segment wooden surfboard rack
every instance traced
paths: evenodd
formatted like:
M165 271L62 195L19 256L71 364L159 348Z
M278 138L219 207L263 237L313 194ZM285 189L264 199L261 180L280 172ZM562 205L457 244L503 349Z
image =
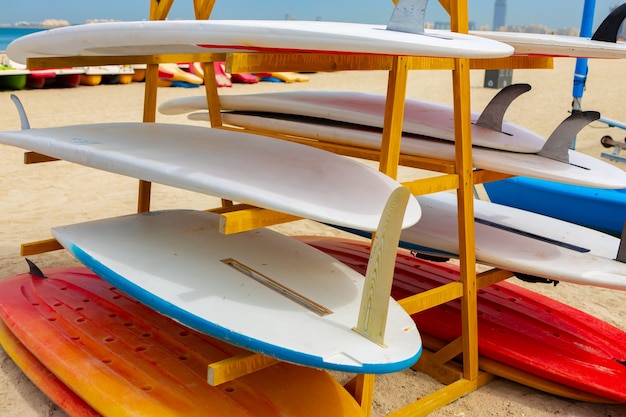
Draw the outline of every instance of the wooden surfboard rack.
M477 275L474 242L473 188L475 184L504 178L509 175L486 171L475 171L472 165L472 156L469 73L473 69L552 69L554 60L548 57L519 56L497 59L440 58L365 55L253 53L207 54L170 54L143 56L90 56L28 59L27 66L42 68L120 64L146 64L143 121L148 123L156 120L158 64L168 62L203 62L205 89L212 128L225 128L222 123L213 61L226 61L227 71L233 73L283 71L297 71L384 70L389 72L382 146L379 152L347 146L319 143L315 146L337 153L377 161L380 171L395 179L400 165L438 172L434 177L404 183L414 196L455 189L458 196L458 216L460 267L460 280L399 301L409 315L459 298L462 304L462 337L434 352L425 352L414 368L437 378L444 387L400 409L391 412L389 416L424 416L487 384L494 376L479 369L477 325L477 292L480 288L510 277L513 273L495 269ZM408 71L421 69L451 70L454 97L455 149L456 158L454 162L406 156L399 153ZM223 206L212 210L222 214L221 229L222 233L232 233L295 220L293 216L224 201ZM207 382L216 385L275 364L277 360L258 354L245 354L208 366ZM369 417L374 394L374 375L358 374L345 386ZM468 33L468 0L438 0L450 16L451 31ZM54 239L22 244L22 254L26 256L62 248ZM150 20L165 20L174 0L150 0ZM137 212L150 211L151 183L139 181ZM208 19L217 0L193 0L195 19ZM27 153L25 163L47 162L51 159L39 154ZM270 132L254 132L286 140L299 140ZM462 356L462 367L450 361Z

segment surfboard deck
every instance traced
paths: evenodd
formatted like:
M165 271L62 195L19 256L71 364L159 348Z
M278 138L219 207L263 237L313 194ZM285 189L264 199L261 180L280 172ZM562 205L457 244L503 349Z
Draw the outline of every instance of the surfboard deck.
M328 374L323 371L281 363L215 387L207 384L207 365L245 351L190 329L158 313L124 294L83 267L44 269L45 279L26 273L0 280L0 315L8 327L24 346L68 388L72 390L92 408L103 415L136 416L140 415L241 416L275 416L364 415L355 400Z
M473 167L514 175L523 175L571 184L608 188L614 188L626 183L626 174L620 169L599 159L569 149L569 164L532 153L517 153L474 146L472 152ZM224 123L253 130L271 132L321 141L380 150L383 130L321 119L270 113L224 112L222 118ZM455 161L455 150L452 142L404 133L402 137L400 153L413 156L434 157L450 161ZM208 112L200 115L208 119ZM199 115L195 113L189 116Z
M174 210L132 215L54 228L53 234L61 244L81 262L106 280L154 309L198 330L247 349L290 362L319 368L362 373L387 373L407 368L417 361L421 352L420 336L413 322L400 306L390 299L383 347L354 331L359 315L364 277L338 263L333 258L267 228L224 236L217 231L219 216L211 213L188 210Z
M620 243L618 238L584 227L527 211L479 200L474 200L475 230L475 250L477 262L483 264L514 272L520 277L537 278L551 282L563 281L583 285L589 285L619 290L626 290L626 264L616 260ZM458 229L456 197L453 193L440 192L418 197L423 212L421 221L413 227L403 230L400 239L400 246L424 255L442 259L458 258ZM340 228L366 237L371 234L352 229Z
M376 170L344 157L309 147L245 133L183 125L152 123L105 123L0 132L0 142L97 169L207 194L315 220L362 228L366 230L375 230L387 199L400 184ZM403 228L413 224L421 217L418 202L410 201L406 209Z
M506 179L483 184L492 202L525 210L566 221L594 229L620 238L626 219L626 188L610 190L564 184L522 177Z
M30 57L114 55L133 55L176 54L218 52L313 52L347 54L402 55L414 56L496 58L510 56L514 49L506 44L479 37L444 31L426 30L424 34L419 34L387 30L385 26L368 24L310 21L230 20L169 20L163 21L108 22L73 26L48 30L38 36L28 35L13 41L7 47L7 55L14 61L23 63Z
M286 114L319 118L378 128L383 128L386 96L378 94L349 91L303 90L248 94L220 95L220 104L223 110L260 112ZM408 98L405 102L405 115L403 121L403 132L454 141L454 118L453 107L437 103ZM472 125L472 144L479 146L515 152L534 153L541 149L546 140L534 132L515 124L504 121L502 129L506 134L481 127L475 124ZM207 110L206 97L200 96L175 98L161 104L158 109L162 114L182 114L199 110ZM472 119L477 120L480 114L473 112Z
M524 33L497 31L469 31L473 35L483 37L489 39L499 41L511 45L515 50L514 55L536 55L556 57L564 57L609 59L626 58L626 43L622 42L615 43L595 40L589 38L559 35L532 33Z
M478 290L478 339L480 360L489 359L497 362L489 364L489 372L558 395L583 401L626 403L626 365L622 364L626 356L626 345L615 342L626 340L626 332L570 306L508 282L504 281ZM459 279L459 268L451 263L437 263L414 258L407 250L398 250L392 295L398 300ZM431 336L449 343L461 335L460 304L457 300L412 315L426 342ZM361 272L367 263L369 244L347 239L308 236L297 238L323 251Z

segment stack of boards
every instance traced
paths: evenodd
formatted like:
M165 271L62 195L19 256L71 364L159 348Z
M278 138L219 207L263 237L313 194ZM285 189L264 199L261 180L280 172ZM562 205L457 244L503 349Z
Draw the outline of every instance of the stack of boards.
M478 290L478 340L481 369L505 378L563 397L592 402L626 402L626 347L623 342L626 338L626 332L581 311L542 295L507 282L501 282ZM392 295L398 300L459 280L459 267L450 263L439 263L418 259L405 250L398 250ZM413 315L427 348L436 350L461 336L461 301L455 300ZM347 239L316 237L300 237L299 239L329 254L358 271L364 271L370 248L366 243Z

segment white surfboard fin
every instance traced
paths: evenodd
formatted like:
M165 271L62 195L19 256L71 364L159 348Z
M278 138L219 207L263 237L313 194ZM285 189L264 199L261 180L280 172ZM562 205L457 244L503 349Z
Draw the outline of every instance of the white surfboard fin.
M387 30L420 34L424 34L425 13L428 0L398 0L387 26Z
M28 258L25 258L26 261L29 267L29 274L33 276L45 279L46 277L38 266Z
M20 119L21 125L21 129L24 130L30 129L30 124L24 108L20 100L16 95L12 94L10 96L11 99L14 103L17 109Z
M538 155L569 164L569 155L568 150L570 149L574 139L580 130L592 122L600 118L600 113L596 111L582 111L573 113L567 118L555 129L539 152L537 152Z
M498 132L502 132L502 126L505 112L506 112L513 101L522 94L529 91L532 87L528 84L512 84L500 90L491 100L485 108L478 119L475 123L476 125Z
M616 43L620 27L626 18L626 2L612 11L603 21L593 35L591 39L605 42Z
M621 236L620 243L618 250L617 257L616 255L616 260L623 263L626 263L626 243L625 245L624 241L626 238L626 221L625 221Z
M353 328L355 332L384 347L384 337L390 297L397 253L404 215L410 196L410 191L405 187L398 187L393 191L386 204L380 219L378 227L374 237L366 272L357 326Z

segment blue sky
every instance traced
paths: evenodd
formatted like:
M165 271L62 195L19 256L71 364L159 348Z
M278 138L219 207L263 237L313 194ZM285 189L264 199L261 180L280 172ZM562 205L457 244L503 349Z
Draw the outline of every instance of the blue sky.
M317 18L335 21L347 21L386 24L394 4L389 0L217 0L212 18L224 19L284 19L287 13L298 20L313 20ZM106 0L96 1L74 0L47 1L39 0L18 0L11 3L10 7L4 7L0 16L0 23L14 23L19 21L40 22L46 19L62 19L74 24L90 19L140 20L148 18L149 0ZM543 24L553 29L569 27L580 28L584 0L507 0L506 24L513 25ZM477 26L492 25L494 0L468 0L471 21L475 22ZM193 0L175 0L169 18L193 19ZM596 0L594 29L608 12L610 6L621 3L621 0ZM436 21L447 20L445 12L436 0L430 0L427 12L427 21Z

